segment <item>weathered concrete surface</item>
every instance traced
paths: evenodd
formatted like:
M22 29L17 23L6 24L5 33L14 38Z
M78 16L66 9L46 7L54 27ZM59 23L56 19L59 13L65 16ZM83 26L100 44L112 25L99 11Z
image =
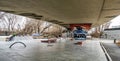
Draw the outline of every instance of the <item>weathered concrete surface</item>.
M38 41L23 41L27 46L25 49L24 46L22 44L18 44L14 45L10 50L9 46L14 42L0 42L0 61L107 61L102 49L101 50L101 46L100 46L99 42L95 41L88 41L84 42L82 46L78 45L74 45L72 41L63 41L62 39L62 42L59 42L51 44L52 45L54 46L48 46L48 44L42 43L41 42L37 40Z

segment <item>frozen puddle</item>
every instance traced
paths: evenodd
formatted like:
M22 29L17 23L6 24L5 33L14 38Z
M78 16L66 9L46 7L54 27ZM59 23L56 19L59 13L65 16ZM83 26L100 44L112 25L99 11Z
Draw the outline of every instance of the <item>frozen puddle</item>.
M14 42L0 42L0 61L107 61L107 60L99 43L100 42L94 41L88 41L84 42L83 46L75 45L71 42L73 41L59 42L51 44L54 46L47 46L48 44L41 43L40 41L23 41L27 46L25 49L24 46L20 44L14 45L10 50L9 46Z

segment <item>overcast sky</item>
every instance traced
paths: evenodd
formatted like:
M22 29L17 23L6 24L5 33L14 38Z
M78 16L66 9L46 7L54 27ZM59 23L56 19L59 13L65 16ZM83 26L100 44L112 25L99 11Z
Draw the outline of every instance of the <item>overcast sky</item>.
M115 27L116 26L120 26L120 15L116 17L111 20L112 23L110 24L109 28Z

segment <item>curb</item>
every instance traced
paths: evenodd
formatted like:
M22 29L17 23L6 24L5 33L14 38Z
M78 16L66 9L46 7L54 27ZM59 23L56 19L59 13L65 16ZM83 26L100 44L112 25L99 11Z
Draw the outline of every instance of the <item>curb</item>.
M100 41L101 48L102 48L105 55L108 61L112 61L111 57L110 56L101 42Z

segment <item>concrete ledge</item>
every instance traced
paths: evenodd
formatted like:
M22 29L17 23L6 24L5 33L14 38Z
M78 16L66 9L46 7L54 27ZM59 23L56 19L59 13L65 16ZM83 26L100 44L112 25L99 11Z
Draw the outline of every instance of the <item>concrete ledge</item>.
M110 56L101 42L100 43L100 44L103 50L108 61L112 61L111 57Z

